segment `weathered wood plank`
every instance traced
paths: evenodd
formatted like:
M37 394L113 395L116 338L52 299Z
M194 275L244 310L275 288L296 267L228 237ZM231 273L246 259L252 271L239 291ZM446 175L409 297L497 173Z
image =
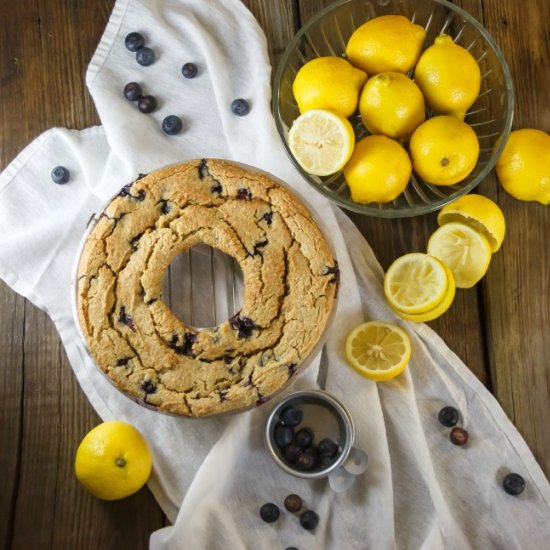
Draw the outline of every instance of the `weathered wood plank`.
M9 545L13 521L13 511L18 489L20 458L21 425L22 417L22 402L24 390L23 350L25 305L24 299L16 294L0 281L0 459L1 485L3 489L0 493L0 546L6 549Z
M1 310L0 367L4 383L1 388L0 454L3 474L8 476L0 500L0 538L6 548L147 548L150 532L164 525L164 517L148 490L144 489L132 497L116 503L101 502L85 492L74 477L73 464L76 448L83 435L100 421L78 386L53 325L47 316L2 285L0 289ZM85 70L104 28L115 0L103 0L91 4L82 0L71 2L40 0L0 4L0 119L3 130L0 134L1 164L2 169L34 137L52 126L82 128L99 123L98 118L84 83ZM24 303L26 314L24 328L22 313Z
M480 322L480 310L478 300L478 293L474 290L458 290L453 305L446 315L429 323L432 327L470 368L482 382L487 383L487 379ZM387 220L368 217L353 213L347 213L359 228L373 249L383 268L387 269L393 260L405 253L416 251L425 251L429 236L437 228L436 213L419 217L399 220ZM300 0L300 19L303 24L324 7L331 4L331 0Z
M490 365L495 394L505 410L525 438L545 472L550 475L550 433L547 420L550 413L550 397L549 392L550 370L550 249L548 242L550 231L550 206L514 200L496 181L493 186L483 186L484 191L501 205L507 221L507 236L501 251L494 256L491 268L483 283ZM485 25L502 49L511 71L515 90L515 106L514 129L531 127L550 132L550 6L546 0L527 0L521 3L483 0Z

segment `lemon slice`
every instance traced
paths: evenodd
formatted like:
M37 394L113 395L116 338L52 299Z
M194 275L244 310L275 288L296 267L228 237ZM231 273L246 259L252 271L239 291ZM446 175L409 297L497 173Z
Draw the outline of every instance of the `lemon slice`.
M488 269L492 254L489 242L484 235L466 224L455 222L450 222L438 228L431 236L428 243L428 253L438 258L449 266L454 276L457 288L471 288L484 276Z
M355 141L353 129L348 120L330 111L316 109L304 112L295 120L289 132L288 141L290 149L296 160L305 171L312 175L325 176L330 175L342 169L351 156Z
M440 226L450 222L459 222L470 226L478 231L482 232L489 241L493 253L499 249L503 241L505 234L505 219L502 211L497 204L488 198L482 195L472 193L463 196L442 208L438 215L437 220Z
M394 309L394 312L402 318L409 321L416 322L427 322L435 319L447 311L451 306L455 296L456 288L454 277L449 267L444 264L443 263L447 276L448 283L447 290L441 302L429 311L423 313L415 314L405 313L401 311Z
M411 353L411 347L408 335L399 326L379 321L369 321L358 326L349 334L346 340L346 357L349 364L363 376L373 381L384 381L394 378L404 370L408 363Z
M391 307L405 313L417 314L426 312L432 309L442 301L447 291L448 281L444 266L437 258L423 253L410 253L396 259L389 268L386 273L384 281L384 294Z

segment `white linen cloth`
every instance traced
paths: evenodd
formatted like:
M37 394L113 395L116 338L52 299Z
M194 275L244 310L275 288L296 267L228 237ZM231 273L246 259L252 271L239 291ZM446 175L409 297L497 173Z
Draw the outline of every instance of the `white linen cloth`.
M0 276L15 290L49 313L56 325L79 383L101 418L129 420L144 434L154 453L154 469L149 486L173 525L151 535L151 548L222 549L266 548L335 549L546 548L550 535L550 486L529 449L496 401L468 369L427 326L403 322L389 310L382 295L382 271L367 243L346 216L307 186L282 150L270 112L270 71L264 35L253 17L238 0L118 0L87 73L87 82L104 126L78 131L54 128L33 141L0 175ZM200 157L222 157L254 165L283 179L305 200L336 250L341 271L340 301L327 343L328 369L326 389L342 400L352 413L357 431L356 445L369 453L370 467L348 492L335 494L325 480L310 482L288 476L271 461L263 443L265 419L273 404L233 416L201 420L171 417L146 410L120 394L95 367L79 338L71 305L71 277L78 246L89 218L115 193L141 173L172 163ZM413 348L409 369L391 382L376 384L362 378L345 364L342 342L350 330L365 319L380 319L400 324L410 334ZM470 442L464 448L454 447L436 417L440 407L454 404L461 412L461 424L470 432ZM321 518L316 531L307 533L281 505L285 495L296 491ZM144 116L121 94L125 83L136 80L160 101L158 110ZM142 32L158 57L151 67L141 67L124 45L124 37L131 31ZM513 470L526 478L526 491L518 497L508 496L501 487L502 476ZM266 501L278 502L283 512L277 524L262 523L257 510ZM179 136L165 136L159 126L168 113L182 116L185 128ZM319 357L288 391L316 385ZM50 180L51 169L60 163L71 171L71 181L58 186ZM236 97L247 98L252 110L246 117L233 116L229 106ZM187 60L197 63L200 75L190 81L181 77L180 68Z

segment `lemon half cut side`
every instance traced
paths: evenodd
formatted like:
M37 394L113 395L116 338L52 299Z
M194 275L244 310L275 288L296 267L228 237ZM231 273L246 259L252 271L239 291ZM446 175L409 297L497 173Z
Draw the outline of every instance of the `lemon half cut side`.
M384 381L392 379L402 373L409 361L411 354L411 347L410 340L406 332L396 325L380 321L369 321L358 326L349 334L346 340L346 357L348 362L355 370L368 379L376 381Z
M342 169L352 155L355 143L355 139L352 125L347 119L327 110L316 109L305 112L295 120L289 132L288 141L289 147L296 160L304 170L310 174L320 176L327 176L335 173Z

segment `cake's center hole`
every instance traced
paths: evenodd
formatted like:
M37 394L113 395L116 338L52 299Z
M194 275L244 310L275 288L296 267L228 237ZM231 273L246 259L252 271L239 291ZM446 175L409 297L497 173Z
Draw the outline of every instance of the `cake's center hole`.
M243 277L241 268L234 258L212 247L202 244L193 247L177 256L170 265L165 275L163 283L163 299L169 306L174 314L186 325L193 328L202 328L213 327L230 318L242 308Z

